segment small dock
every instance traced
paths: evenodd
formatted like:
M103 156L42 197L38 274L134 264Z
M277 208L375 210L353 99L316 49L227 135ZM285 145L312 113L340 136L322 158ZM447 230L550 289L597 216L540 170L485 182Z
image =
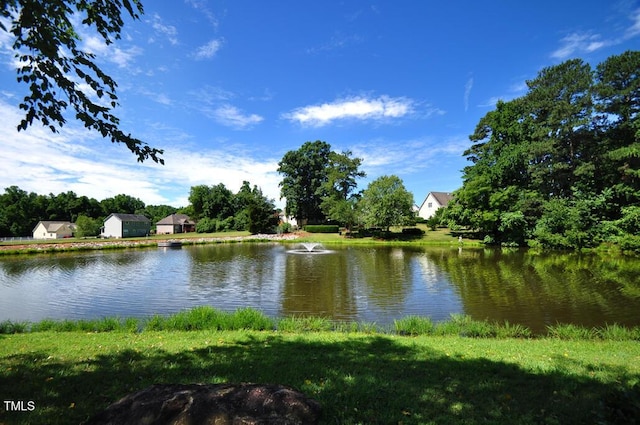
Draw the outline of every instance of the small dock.
M167 241L159 241L158 243L158 247L161 248L181 248L182 246L182 241L174 240L169 240Z

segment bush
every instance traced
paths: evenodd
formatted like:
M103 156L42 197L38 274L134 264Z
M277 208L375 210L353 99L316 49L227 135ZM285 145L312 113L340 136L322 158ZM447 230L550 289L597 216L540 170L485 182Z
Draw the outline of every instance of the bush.
M403 235L414 236L422 236L426 233L425 232L424 230L416 227L413 227L409 228L404 228L402 229L402 233Z
M630 235L626 235L618 238L618 244L621 250L627 252L632 252L640 255L640 236Z
M217 221L217 220L205 217L198 221L196 225L196 232L199 233L212 233L216 231Z
M311 233L339 233L339 226L337 225L308 225L304 227L304 231Z
M290 233L292 229L292 227L290 223L282 222L284 223L280 223L278 227L278 233L284 234L286 233Z

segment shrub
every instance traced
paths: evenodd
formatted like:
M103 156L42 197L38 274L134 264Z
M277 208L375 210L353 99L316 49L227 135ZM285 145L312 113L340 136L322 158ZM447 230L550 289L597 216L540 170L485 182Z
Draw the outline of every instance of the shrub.
M216 231L217 221L217 220L209 218L203 218L197 222L196 227L196 232L199 233L212 233Z
M280 223L278 227L278 233L290 233L292 229L292 227L290 223L282 222L284 223Z
M339 233L339 226L337 225L308 225L304 227L304 231L311 233Z
M402 233L403 235L412 236L422 236L426 233L425 232L424 230L416 227L412 227L408 228L404 228L402 229Z
M618 244L621 250L625 252L632 252L636 254L640 254L640 236L630 235L626 235L618 238Z

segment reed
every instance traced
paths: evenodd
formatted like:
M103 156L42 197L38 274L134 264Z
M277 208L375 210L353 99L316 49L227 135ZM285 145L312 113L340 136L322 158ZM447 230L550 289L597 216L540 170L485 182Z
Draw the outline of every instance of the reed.
M502 323L476 320L467 315L452 314L448 320L434 323L430 317L411 315L395 320L391 326L382 327L373 322L333 321L325 317L313 316L296 316L274 319L253 308L241 308L231 312L222 311L209 306L201 306L168 315L156 315L146 318L130 318L108 317L91 320L55 320L47 319L33 323L22 321L0 321L0 334L11 334L45 332L118 332L133 333L163 331L228 331L241 330L264 331L275 330L286 333L325 332L375 334L391 334L405 336L458 336L470 338L495 338L499 339L514 338L550 338L562 340L589 340L640 341L640 327L627 327L617 324L609 324L600 328L588 328L570 324L559 324L548 326L545 333L535 335L525 326L506 321Z

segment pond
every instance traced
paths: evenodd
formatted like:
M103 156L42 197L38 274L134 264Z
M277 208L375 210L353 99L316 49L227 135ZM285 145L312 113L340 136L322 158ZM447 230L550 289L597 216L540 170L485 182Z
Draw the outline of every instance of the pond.
M406 315L430 316L434 321L446 320L453 314L466 314L476 319L524 324L536 332L551 324L562 323L596 326L614 323L630 326L640 325L640 261L630 258L558 253L534 254L524 250L504 250L439 247L375 246L331 246L329 250L317 247L310 253L296 250L290 245L263 243L238 243L190 246L179 249L140 249L116 251L94 251L0 258L0 320L33 321L44 319L92 319L106 316L137 317L171 313L201 305L209 305L228 312L243 307L257 308L272 317L315 315L335 320L369 322L384 326Z

